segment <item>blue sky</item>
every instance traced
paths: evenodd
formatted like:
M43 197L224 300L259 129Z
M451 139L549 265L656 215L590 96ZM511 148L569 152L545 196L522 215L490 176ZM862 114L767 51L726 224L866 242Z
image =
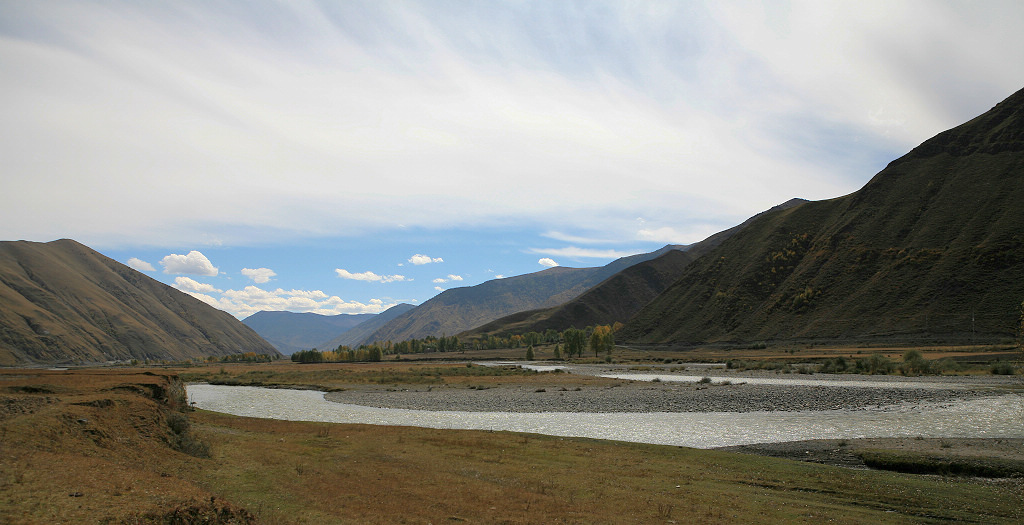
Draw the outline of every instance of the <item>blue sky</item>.
M854 191L895 158L936 133L974 117L1024 85L1021 2L888 1L838 2L514 2L368 1L210 2L184 0L164 3L101 1L0 2L0 240L73 238L240 317L265 309L343 313L378 312L398 302L421 303L443 289L541 270L550 265L594 266L671 243L692 243L792 197L827 199Z

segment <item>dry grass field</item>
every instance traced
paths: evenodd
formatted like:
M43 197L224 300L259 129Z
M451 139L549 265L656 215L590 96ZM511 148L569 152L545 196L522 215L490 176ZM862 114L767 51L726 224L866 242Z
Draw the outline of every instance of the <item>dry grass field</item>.
M266 365L231 365L173 370L156 369L0 370L0 523L501 523L820 523L934 523L953 520L980 523L1020 523L1024 518L1024 480L928 476L844 468L728 452L513 433L274 421L184 410L177 374L288 377L300 384L314 379L327 388L366 381L519 382L535 380L532 374L474 376L462 365L433 363L305 366L282 363ZM601 381L597 379L556 374L559 381Z

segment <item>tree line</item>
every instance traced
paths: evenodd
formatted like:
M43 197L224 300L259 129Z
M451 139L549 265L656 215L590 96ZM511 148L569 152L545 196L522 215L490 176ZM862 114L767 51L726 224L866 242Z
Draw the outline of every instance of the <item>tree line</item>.
M296 352L291 355L291 361L302 363L344 362L378 362L388 355L420 354L438 352L459 352L470 350L530 348L545 344L555 344L555 359L582 357L587 350L593 351L596 357L603 353L609 356L615 345L614 334L622 325L617 323L613 325L590 326L583 329L571 328L560 332L553 329L500 336L492 334L463 341L457 336L433 336L396 342L389 341L360 346L355 349L342 345L333 350L321 351L315 348Z

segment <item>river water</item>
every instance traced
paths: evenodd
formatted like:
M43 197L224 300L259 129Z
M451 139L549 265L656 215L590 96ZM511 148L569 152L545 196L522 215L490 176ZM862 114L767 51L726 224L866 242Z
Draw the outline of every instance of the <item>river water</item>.
M378 408L330 402L318 391L196 384L188 386L189 399L199 408L242 416L291 420L409 426L446 429L472 429L521 432L706 448L745 444L816 439L849 439L865 437L1024 437L1024 397L1012 394L941 403L910 403L883 407L842 410L789 412L617 413L533 413L430 411Z

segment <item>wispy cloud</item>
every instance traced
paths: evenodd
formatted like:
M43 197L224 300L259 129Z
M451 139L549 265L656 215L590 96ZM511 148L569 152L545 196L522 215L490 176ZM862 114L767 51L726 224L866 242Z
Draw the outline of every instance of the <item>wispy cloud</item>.
M340 278L361 281L388 283L406 281L405 276L396 274L394 275L379 275L371 271L369 271L354 273L344 269L335 269L335 271Z
M166 4L115 2L99 5L57 1L0 4L0 114L0 154L5 164L5 191L0 194L0 238L74 237L93 244L181 245L211 238L226 245L379 231L400 224L428 228L471 227L515 221L554 231L575 245L597 230L609 239L634 239L633 217L644 214L650 231L678 228L697 217L720 228L793 197L830 198L855 190L887 162L935 133L975 116L1022 86L1020 72L1005 64L1024 63L1024 3L917 1L869 3L799 2L788 4L571 2L454 4L406 2L275 3L256 9L188 0Z
M528 253L540 254L578 259L583 258L610 259L614 259L636 254L641 252L637 251L624 251L609 249L598 249L582 248L571 246L560 248L529 248Z

